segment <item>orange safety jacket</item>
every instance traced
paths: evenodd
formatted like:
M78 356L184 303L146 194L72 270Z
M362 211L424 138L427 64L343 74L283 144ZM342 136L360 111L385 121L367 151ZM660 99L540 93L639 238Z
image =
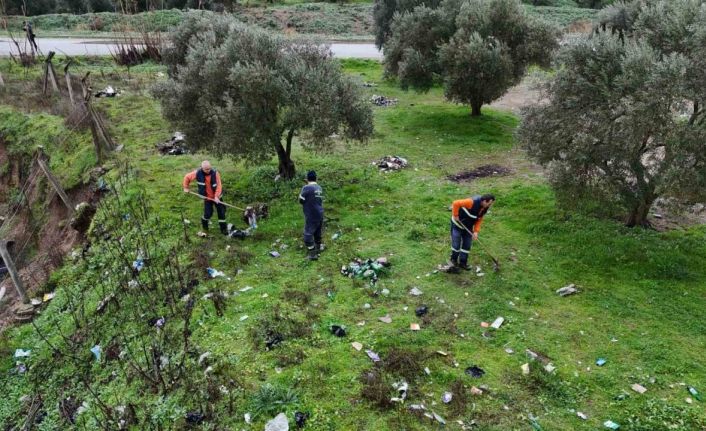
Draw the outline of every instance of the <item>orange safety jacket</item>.
M183 180L183 188L188 188L190 183L195 180L197 180L199 190L199 194L210 199L220 198L222 194L222 185L220 173L213 169L208 175L199 168L199 169L193 171L186 174ZM212 184L212 179L215 176L216 185Z
M472 198L457 200L452 203L452 222L461 229L465 231L464 227L476 233L479 233L483 218L487 211L487 209L483 209L481 205L481 200L479 196Z

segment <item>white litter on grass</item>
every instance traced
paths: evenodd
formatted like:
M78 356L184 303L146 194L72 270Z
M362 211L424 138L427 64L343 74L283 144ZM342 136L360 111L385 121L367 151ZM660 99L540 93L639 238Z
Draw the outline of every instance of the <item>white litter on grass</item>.
M362 343L356 342L352 342L351 344L354 349L358 351L360 351L363 347Z
M524 375L529 375L530 372L530 368L529 363L526 363L521 366L523 376Z
M579 411L575 414L577 414L577 416L583 420L587 420L588 419L587 415Z
M244 321L250 317L248 315L244 315L242 316L241 316L239 320L242 322L243 321Z
M15 358L28 357L30 356L31 352L31 350L16 349L14 356Z
M243 293L253 289L254 288L250 286L246 286L238 290L241 292L243 292Z
M409 292L409 294L415 296L419 296L423 294L423 292L419 289L417 287L413 287Z
M494 321L490 326L490 327L495 329L499 329L504 322L504 317L497 317Z

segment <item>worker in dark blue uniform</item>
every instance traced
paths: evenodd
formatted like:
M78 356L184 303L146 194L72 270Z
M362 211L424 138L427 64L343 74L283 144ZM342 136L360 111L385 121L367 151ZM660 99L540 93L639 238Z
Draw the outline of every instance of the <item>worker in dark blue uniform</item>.
M322 237L322 231L324 214L323 203L323 190L317 183L317 177L316 172L312 170L307 173L307 184L303 187L299 196L299 201L302 205L305 219L304 234L304 242L308 251L307 259L312 260L317 260L319 256L319 252L323 250Z

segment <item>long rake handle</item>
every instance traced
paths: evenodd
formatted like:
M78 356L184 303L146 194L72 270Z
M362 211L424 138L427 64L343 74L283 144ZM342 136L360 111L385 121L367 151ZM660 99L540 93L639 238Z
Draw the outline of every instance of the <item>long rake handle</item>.
M485 253L493 260L496 265L499 265L499 261L492 255L487 250L480 241L479 239L478 239L473 240L478 244ZM463 226L466 231L473 237L473 233L465 226Z
M215 202L216 202L216 200L212 198L206 197L194 192L190 191L188 191L188 193L196 196L202 199L203 200L209 200ZM219 203L232 208L242 211L246 211L245 209L220 201Z

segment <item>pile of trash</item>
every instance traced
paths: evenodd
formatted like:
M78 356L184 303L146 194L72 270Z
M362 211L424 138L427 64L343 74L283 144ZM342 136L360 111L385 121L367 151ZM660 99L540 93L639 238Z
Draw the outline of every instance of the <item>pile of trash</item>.
M382 107L387 107L394 106L398 103L398 99L394 99L381 95L374 95L371 97L371 101L374 105Z
M96 99L97 98L104 97L115 97L119 96L123 93L122 92L118 90L116 91L113 87L109 85L95 94Z
M257 220L267 218L269 214L269 208L267 204L263 203L256 203L258 204L248 205L243 213L243 221L249 225L251 229L257 229Z
M179 155L188 154L189 152L186 147L185 136L182 132L176 131L173 135L170 140L160 143L156 144L157 150L163 155Z
M370 259L364 260L356 258L347 265L342 266L341 270L341 274L350 278L366 279L369 280L370 285L373 286L377 283L378 277L390 264L387 258L382 257L377 259Z
M394 171L402 169L408 167L408 161L404 158L397 156L386 156L381 159L373 162L372 164L378 167L382 172L390 171Z
M244 230L241 230L234 227L234 225L229 223L227 226L227 236L231 238L238 238L242 239L248 237L252 234L252 227L250 227Z

